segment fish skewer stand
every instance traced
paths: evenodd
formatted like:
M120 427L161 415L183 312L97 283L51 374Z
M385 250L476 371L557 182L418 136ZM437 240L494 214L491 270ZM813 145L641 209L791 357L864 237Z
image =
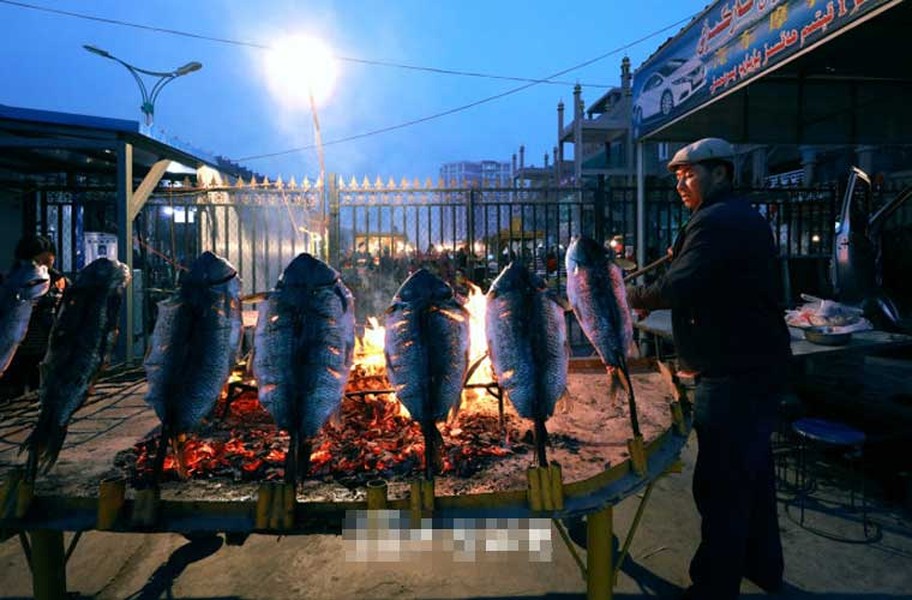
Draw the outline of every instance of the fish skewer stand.
M99 491L94 497L38 492L19 467L5 473L0 491L0 541L18 535L31 568L34 596L40 600L65 597L66 591L65 564L83 533L92 530L125 533L224 533L229 543L241 543L249 534L288 535L341 532L351 511L391 510L411 514L414 527L418 515L444 521L452 519L521 518L552 519L578 564L586 582L589 598L611 598L616 574L634 534L655 480L678 467L678 458L692 427L691 383L677 378L673 364L631 360L631 370L638 372L659 372L671 398L667 429L645 444L645 464L635 466L630 458L609 466L594 476L575 481L564 481L559 464L528 468L526 488L479 494L435 495L434 480L413 481L407 497L389 498L386 481L369 481L365 501L298 501L294 487L282 482L262 481L255 498L247 500L165 500L142 490L129 489L125 478L104 479L90 485ZM619 558L611 556L613 505L646 488ZM577 551L559 520L587 516L587 552L584 560ZM582 358L571 361L571 373L596 367ZM75 532L68 546L64 545L64 532Z

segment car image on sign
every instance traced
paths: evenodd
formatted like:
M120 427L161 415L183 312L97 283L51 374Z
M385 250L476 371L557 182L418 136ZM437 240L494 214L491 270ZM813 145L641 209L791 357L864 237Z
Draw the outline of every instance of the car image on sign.
M682 58L672 58L650 75L645 82L634 106L634 122L639 123L657 116L667 117L674 108L689 97L705 83L705 68L702 62L698 59L687 60Z

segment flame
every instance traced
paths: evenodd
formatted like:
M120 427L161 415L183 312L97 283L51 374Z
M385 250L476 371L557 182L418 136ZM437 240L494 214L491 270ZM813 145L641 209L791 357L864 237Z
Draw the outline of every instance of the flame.
M354 368L360 367L365 372L375 374L385 370L384 344L385 334L385 327L381 326L377 317L368 317L363 336L356 338Z
M487 299L480 287L468 282L469 292L465 305L470 315L470 333L469 366L473 365L483 357L484 359L474 372L467 383L484 383L491 382L494 378L490 360L486 355L488 349L485 330L485 326Z

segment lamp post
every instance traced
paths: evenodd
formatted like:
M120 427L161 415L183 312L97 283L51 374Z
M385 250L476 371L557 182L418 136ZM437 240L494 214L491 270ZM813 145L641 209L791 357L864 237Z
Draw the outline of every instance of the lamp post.
M190 62L171 71L164 72L148 70L136 67L97 47L90 45L83 45L84 49L94 54L117 62L125 67L134 78L140 89L143 101L140 108L145 116L145 123L147 127L152 125L154 114L154 104L158 96L167 83L177 78L202 69L202 64L196 61ZM140 74L159 78L149 92Z

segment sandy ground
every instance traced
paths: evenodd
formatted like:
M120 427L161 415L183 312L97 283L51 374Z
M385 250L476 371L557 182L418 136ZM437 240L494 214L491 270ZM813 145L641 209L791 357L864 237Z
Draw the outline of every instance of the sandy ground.
M396 563L351 562L345 553L352 546L340 536L315 535L294 537L252 536L240 547L223 545L220 538L192 543L180 536L168 534L117 534L90 532L83 536L68 565L68 589L81 597L118 598L236 598L585 598L585 584L573 558L553 527L550 557L525 552L499 553L477 551L473 558L439 548ZM777 597L831 600L858 599L882 600L912 597L912 516L898 508L874 503L870 517L881 529L877 540L865 544L834 541L797 525L795 507L786 507L791 495L783 493L779 519L785 548L787 591ZM695 451L693 439L683 451L684 473L666 476L657 483L618 580L615 598L673 598L687 582L687 564L698 538L698 520L688 491ZM17 539L0 544L0 598L31 597L31 584L28 569ZM855 540L862 539L862 527L856 518L808 512L806 525ZM615 511L615 529L625 536L640 498L631 497L618 504ZM746 581L742 589L744 598L758 598L765 595ZM840 491L823 487L815 496L836 498Z
M241 546L226 546L221 536L191 542L176 534L120 534L89 532L82 537L67 567L68 589L77 597L114 598L430 598L585 598L586 584L570 551L550 521L531 524L547 538L539 551L495 551L480 544L470 553L465 543L452 544L453 531L435 531L428 549L410 554L384 554L385 562L355 560L353 542L340 536L316 535L282 537L253 535ZM785 547L787 589L777 597L831 600L912 598L912 514L902 507L885 504L874 496L869 517L877 525L871 540L865 542L859 514L837 515L827 511L808 511L804 527L797 524L798 512L789 485L783 484L780 507L780 526ZM674 598L688 582L687 567L699 537L699 522L689 491L696 444L692 437L682 454L684 471L658 480L617 581L615 598ZM96 393L111 395L113 411L97 412L90 407L74 425L58 469L73 480L78 469L90 469L89 478L97 481L110 467L109 461L91 460L91 437L102 419L118 437L110 445L127 446L157 425L138 395L140 388L115 382ZM574 420L598 417L597 426L588 428L597 443L598 430L616 421L620 429L627 422L623 402L604 412L595 398L603 393L594 382L578 377L572 390L576 401L569 411L559 411L552 424L552 432L570 431ZM17 537L0 544L0 598L30 598L32 587L29 570ZM4 419L0 453L1 462L13 462L14 443L22 439L33 407L25 407ZM623 540L643 494L622 500L615 508L614 525ZM647 429L664 420L667 399L660 393L651 405L643 393L642 422ZM846 500L847 479L822 483L809 506L818 508L817 500ZM766 595L746 581L742 597L757 598ZM584 561L586 551L576 548ZM494 537L494 531L479 532Z

